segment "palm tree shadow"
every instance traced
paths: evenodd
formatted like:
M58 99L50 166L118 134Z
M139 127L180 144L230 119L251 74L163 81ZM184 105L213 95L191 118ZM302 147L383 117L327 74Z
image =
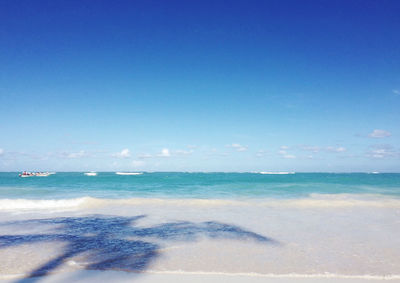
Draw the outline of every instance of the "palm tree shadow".
M142 215L131 217L95 215L83 217L67 217L7 222L6 225L49 225L55 227L50 233L40 234L0 235L0 249L25 244L31 244L49 242L62 242L66 244L62 254L33 270L26 278L31 278L29 282L34 282L39 276L43 276L53 271L67 261L76 256L85 257L84 269L91 270L120 270L134 272L142 272L146 270L152 261L159 256L160 245L154 242L160 240L185 241L194 241L201 236L213 238L244 240L251 240L262 243L277 244L275 240L233 225L212 221L197 223L185 221L166 223L144 228L135 226L138 220L147 216ZM24 279L16 281L24 282Z

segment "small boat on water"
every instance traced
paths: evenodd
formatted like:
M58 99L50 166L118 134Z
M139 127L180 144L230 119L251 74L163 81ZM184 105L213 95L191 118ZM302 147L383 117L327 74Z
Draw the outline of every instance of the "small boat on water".
M35 176L40 177L46 177L50 175L50 174L46 172L47 173L39 172L35 174L37 175Z
M138 172L115 172L115 174L120 175L141 175L144 173Z
M88 172L84 173L84 175L89 176L97 176L97 172Z
M25 178L27 177L31 177L35 176L35 174L31 172L27 172L26 171L22 172L20 175L19 173L19 177Z
M31 172L25 171L20 174L19 173L19 177L24 177L22 178L29 177L46 177L50 175L54 174L56 173L42 172Z

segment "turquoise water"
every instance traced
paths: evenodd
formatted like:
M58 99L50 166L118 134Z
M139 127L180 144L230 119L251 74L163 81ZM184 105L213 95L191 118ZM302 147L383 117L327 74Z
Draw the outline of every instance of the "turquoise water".
M123 176L108 172L101 172L96 176L87 176L80 172L70 173L59 173L45 177L19 178L17 172L12 173L0 173L0 199L63 199L85 197L120 199L131 198L184 198L207 199L236 199L269 198L303 198L315 194L375 194L396 197L400 197L400 174L374 174L358 173L344 174L322 173L300 173L284 175L265 175L254 173L145 173L141 175L129 176Z

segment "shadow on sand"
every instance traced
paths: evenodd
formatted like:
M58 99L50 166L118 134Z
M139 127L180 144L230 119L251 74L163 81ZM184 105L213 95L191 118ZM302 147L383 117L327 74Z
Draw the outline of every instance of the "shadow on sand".
M95 215L83 217L68 217L8 222L0 225L17 225L23 227L52 227L50 233L40 234L0 235L0 249L19 245L52 242L61 242L66 244L62 254L38 267L26 277L32 279L28 282L35 281L33 277L43 276L51 272L75 256L82 256L86 259L83 268L89 270L120 270L136 272L143 272L154 259L158 257L161 246L157 244L157 240L190 241L195 241L199 236L212 238L246 240L251 240L262 243L277 244L274 240L253 232L245 230L237 226L211 221L198 223L188 222L172 222L144 228L136 226L138 220L144 218L144 215L129 217ZM24 282L23 279L16 282Z

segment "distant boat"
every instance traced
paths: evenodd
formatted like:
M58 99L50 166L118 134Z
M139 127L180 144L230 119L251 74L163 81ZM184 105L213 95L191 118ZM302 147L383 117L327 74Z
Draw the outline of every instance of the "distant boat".
M141 175L144 173L138 172L115 172L115 174L120 175Z
M88 172L84 173L84 175L89 176L97 176L97 172Z
M50 173L45 172L47 173L39 172L35 174L35 176L42 177L46 177L50 175Z
M31 177L36 176L28 172L23 172L25 173L19 174L19 177L26 178L27 177Z
M276 175L282 175L291 174L295 174L295 172L258 172L261 174Z
M46 177L52 174L56 174L55 173L43 172L29 172L25 171L20 174L19 173L19 177L24 177L22 178L29 177Z

